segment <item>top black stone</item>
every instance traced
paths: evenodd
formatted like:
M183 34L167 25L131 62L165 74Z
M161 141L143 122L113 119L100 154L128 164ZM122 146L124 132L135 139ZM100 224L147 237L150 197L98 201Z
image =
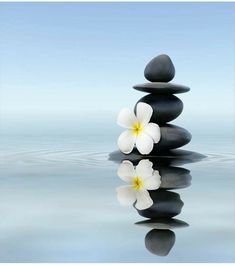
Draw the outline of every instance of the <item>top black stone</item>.
M175 74L175 69L173 64L169 56L165 54L160 54L162 55L157 56L150 61L147 65L144 71L144 75L146 79L152 82L167 82L171 81L174 78Z

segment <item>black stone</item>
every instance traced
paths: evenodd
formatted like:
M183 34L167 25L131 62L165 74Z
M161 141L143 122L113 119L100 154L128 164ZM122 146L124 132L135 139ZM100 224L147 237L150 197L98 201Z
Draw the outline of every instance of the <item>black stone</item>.
M167 256L172 248L174 246L176 237L174 232L170 230L161 230L153 229L147 233L145 237L145 245L147 249L148 250L155 255L160 256Z
M150 197L151 197L153 201L153 205L147 209L141 210L136 209L140 215L144 217L153 219L164 218L170 218L175 216L179 214L184 204L182 200L180 199L180 195L177 193L165 190L160 189L156 190L149 191Z
M206 156L202 154L195 152L184 150L179 149L166 151L159 153L155 153L155 155L152 151L149 155L141 155L135 147L134 150L129 154L125 154L118 150L113 152L109 154L109 160L114 161L112 162L120 163L124 160L128 160L132 162L134 164L138 164L138 162L142 159L148 159L153 163L156 168L159 166L163 165L167 166L168 165L172 165L177 166L189 163L194 163L202 160L207 157Z
M150 122L153 122L159 124L163 124L167 122L171 121L178 117L181 113L183 109L183 102L177 97L173 95L159 95L149 94L139 100L135 106L135 112L136 110L136 106L139 102L143 102L148 104L152 107L153 111L153 114Z
M171 83L158 82L154 82L152 83L148 83L140 84L133 86L134 89L145 92L156 94L171 94L184 93L190 90L190 88L182 85L179 85Z
M192 136L191 135L186 129L173 125L167 124L160 127L161 134L161 138L159 142L156 144L154 144L153 153L161 151L163 151L178 148L185 145L190 142Z
M174 78L175 74L175 69L173 64L169 56L165 54L162 54L152 59L147 65L144 71L145 78L150 81L153 82L168 82Z

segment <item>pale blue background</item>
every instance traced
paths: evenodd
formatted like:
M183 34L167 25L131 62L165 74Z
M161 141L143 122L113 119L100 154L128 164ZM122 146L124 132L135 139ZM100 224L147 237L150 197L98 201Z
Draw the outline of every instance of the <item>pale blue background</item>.
M233 3L0 3L0 152L2 156L0 162L0 262L235 262L235 220L234 133L235 7ZM176 76L172 82L190 86L191 92L178 95L184 102L183 114L171 123L187 128L193 135L192 141L183 148L204 154L208 157L201 162L180 166L191 171L192 186L177 190L185 204L180 215L175 217L189 223L189 227L175 230L176 243L167 257L159 257L152 254L145 248L144 238L149 229L133 224L144 219L131 207L121 207L117 201L115 187L125 184L117 175L118 164L107 160L109 153L117 149L116 140L122 129L114 123L121 107L132 107L145 94L131 89L134 84L145 82L143 74L144 68L149 60L160 53L170 54L176 68Z
M102 125L107 122L114 128L117 113L124 106L132 108L136 101L145 94L131 89L134 84L145 82L143 71L146 64L152 57L161 53L166 53L170 55L176 67L176 75L173 82L190 86L192 92L178 96L185 102L184 112L175 122L184 125L193 132L200 131L197 123L189 123L193 120L200 122L201 127L208 126L216 132L223 128L219 134L229 130L234 121L234 79L235 3L4 3L0 3L1 67L1 118L3 127L7 132L28 131L29 127L37 132L72 131L77 132L86 131L90 126L102 131Z

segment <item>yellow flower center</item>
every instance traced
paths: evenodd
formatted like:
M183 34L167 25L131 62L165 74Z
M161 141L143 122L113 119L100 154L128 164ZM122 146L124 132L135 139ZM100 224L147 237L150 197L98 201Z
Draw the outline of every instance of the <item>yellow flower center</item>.
M133 127L133 134L137 136L138 135L143 131L143 126L141 125L142 124L138 122L134 124Z
M136 190L141 190L139 189L143 188L143 180L139 177L137 176L133 178L133 188Z

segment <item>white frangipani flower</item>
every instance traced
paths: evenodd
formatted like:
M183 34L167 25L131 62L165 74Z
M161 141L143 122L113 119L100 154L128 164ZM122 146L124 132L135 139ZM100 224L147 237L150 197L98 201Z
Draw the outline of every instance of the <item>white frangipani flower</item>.
M154 123L149 123L152 115L153 111L152 107L145 103L141 102L137 104L136 110L136 114L131 110L127 108L123 108L120 112L117 119L117 124L123 127L128 129L121 134L118 139L118 147L123 153L128 154L133 150L135 143L136 147L141 154L148 154L152 151L154 144L159 142L161 134L160 133L160 129L158 125Z
M124 160L119 167L117 174L123 180L128 183L128 185L119 187L116 189L119 202L123 205L132 205L136 201L135 207L140 210L146 209L150 207L153 203L153 202L149 194L148 190L155 190L159 188L161 183L161 178L157 170L153 170L152 165L154 164L147 159L145 159L140 161L138 165L135 168L130 161Z

